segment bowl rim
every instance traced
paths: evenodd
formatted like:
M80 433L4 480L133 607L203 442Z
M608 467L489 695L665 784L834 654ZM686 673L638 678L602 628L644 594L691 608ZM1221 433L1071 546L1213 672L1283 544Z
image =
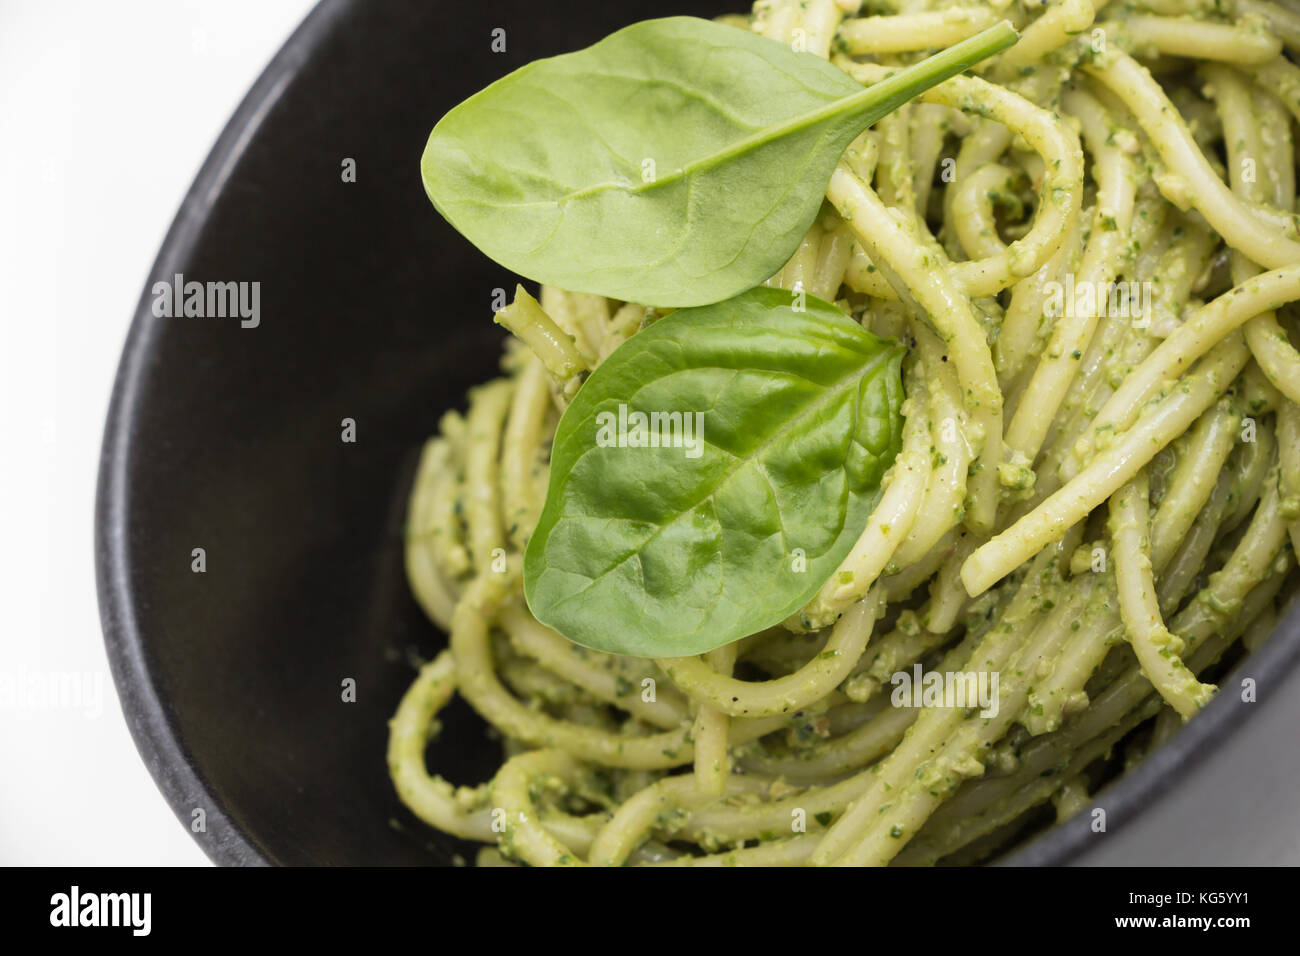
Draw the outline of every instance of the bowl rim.
M148 642L137 617L139 598L127 559L129 528L126 521L129 488L124 465L142 437L136 425L141 398L138 384L165 326L152 321L150 289L154 278L182 272L232 171L273 105L355 4L355 0L320 0L283 44L236 108L190 186L156 256L130 326L114 380L101 448L95 506L94 548L98 605L110 668L134 744L171 809L211 860L220 865L273 865L273 852L257 843L232 817L209 781L200 773L178 727L175 712L152 673ZM1234 707L1230 695L1220 694L1193 720L1134 769L1103 789L1115 833L1135 825L1167 794L1253 719L1258 708ZM1087 827L1054 826L997 862L1009 866L1055 866L1077 863L1087 848ZM1252 671L1261 681L1284 677L1300 663L1300 601L1296 601L1263 647L1250 655ZM203 806L208 824L200 833L188 825L192 809Z

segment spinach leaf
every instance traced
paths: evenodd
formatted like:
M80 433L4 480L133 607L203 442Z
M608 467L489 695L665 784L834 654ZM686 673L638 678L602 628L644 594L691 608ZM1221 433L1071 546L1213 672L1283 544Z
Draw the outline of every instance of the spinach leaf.
M592 373L562 417L554 443L547 501L524 558L526 600L536 618L580 645L635 656L679 656L706 652L781 621L810 599L858 539L878 498L880 481L901 443L901 346L872 336L838 308L813 297L761 286L715 305L679 310L632 337Z
M581 51L527 64L452 109L433 129L420 164L426 192L441 215L488 256L523 276L560 287L655 306L687 306L719 301L764 281L787 261L816 215L834 166L853 138L885 114L926 89L1012 44L1017 34L1005 22L866 89L825 60L742 30L696 18L676 17L636 23Z

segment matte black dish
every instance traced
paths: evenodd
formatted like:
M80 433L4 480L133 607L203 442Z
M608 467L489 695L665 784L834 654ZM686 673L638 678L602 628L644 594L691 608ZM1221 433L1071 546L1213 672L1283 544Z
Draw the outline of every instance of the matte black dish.
M188 828L202 808L207 829L194 835L214 861L231 864L444 864L470 849L421 825L400 807L389 785L384 759L387 720L412 674L406 652L429 653L444 641L409 598L402 570L401 536L406 496L416 454L443 410L460 404L466 388L493 375L500 336L490 320L491 290L514 282L436 216L422 193L417 162L431 125L454 103L528 60L583 46L634 20L673 13L718 14L738 4L653 1L455 4L418 0L324 0L293 35L239 107L193 185L154 265L125 347L107 423L99 483L96 543L100 608L113 671L136 744L173 809ZM1083 820L1049 832L1010 862L1209 862L1234 852L1282 852L1270 826L1293 832L1300 763L1292 729L1300 722L1300 613L1294 612L1246 671L1259 681L1260 704L1244 705L1227 692L1159 754L1102 796L1121 842L1093 838ZM262 324L243 330L237 318L155 318L150 288L178 273L197 281L260 281ZM457 783L484 780L497 763L497 747L468 708L457 702L431 755L438 770ZM1202 817L1178 847L1179 816L1221 806L1218 828ZM491 30L506 29L507 53L490 52ZM357 422L356 444L339 439L344 417ZM206 549L206 573L191 572L193 548ZM357 703L340 699L344 678L357 680ZM340 181L345 157L357 162L357 183Z

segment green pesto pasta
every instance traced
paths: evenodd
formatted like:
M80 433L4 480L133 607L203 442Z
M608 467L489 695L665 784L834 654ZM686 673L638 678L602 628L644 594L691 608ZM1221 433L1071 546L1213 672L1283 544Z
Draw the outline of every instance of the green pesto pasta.
M522 553L547 497L550 445L561 414L591 371L662 312L546 285L536 300L522 290L497 318L512 334L498 378L470 392L466 414L448 413L424 450L409 503L405 566L416 599L450 644L419 671L391 721L388 764L400 800L432 828L481 844L480 865L921 865L983 862L1092 805L1097 790L1164 740L1212 699L1223 664L1263 641L1295 587L1300 531L1300 361L1293 304L1300 300L1300 229L1293 122L1300 122L1300 14L1267 0L1060 0L758 0L751 13L720 20L828 60L864 86L1007 18L1022 35L1015 47L921 94L856 139L832 173L822 211L791 258L766 284L830 300L872 332L905 343L903 441L865 532L813 599L787 622L698 657L645 660L584 649L536 621L521 596ZM458 693L504 740L501 767L489 783L459 787L425 764L440 710ZM992 687L988 698L909 697L928 674Z

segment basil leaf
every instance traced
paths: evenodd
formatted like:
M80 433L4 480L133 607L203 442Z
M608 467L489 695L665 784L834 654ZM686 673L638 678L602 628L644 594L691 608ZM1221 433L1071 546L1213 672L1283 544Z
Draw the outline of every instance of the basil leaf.
M789 291L760 287L715 305L677 311L630 338L591 374L561 419L553 447L548 498L524 557L525 596L534 616L580 645L636 657L680 656L705 652L779 622L810 600L858 539L878 498L880 481L901 443L901 346L871 335L837 308L809 295L799 312Z
M817 213L834 166L853 137L906 100L1015 42L1015 31L1005 22L864 90L845 73L821 58L741 30L696 18L676 17L636 23L581 51L528 64L456 106L433 129L420 164L426 192L441 215L487 255L517 273L558 287L656 306L687 306L719 301L764 281L789 259Z

